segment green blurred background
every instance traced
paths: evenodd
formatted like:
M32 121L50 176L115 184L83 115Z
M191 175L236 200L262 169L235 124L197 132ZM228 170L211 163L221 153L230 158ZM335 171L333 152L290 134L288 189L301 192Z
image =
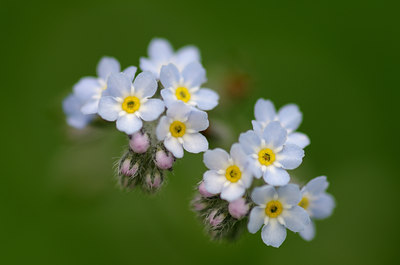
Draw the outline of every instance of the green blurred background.
M293 264L398 264L399 216L398 133L399 41L398 7L394 1L172 1L41 1L21 2L4 0L0 2L2 95L1 99L2 135L2 171L0 181L0 264ZM80 77L95 74L96 64L103 55L115 56L123 66L138 65L139 56L145 56L148 43L155 36L168 38L176 48L193 43L200 48L204 65L208 72L208 85L223 95L220 106L209 113L211 119L231 130L232 138L218 145L229 146L241 132L250 129L254 102L260 97L272 99L278 107L290 102L298 103L304 114L304 121L300 129L312 138L303 165L293 173L301 183L324 173L331 182L329 190L336 197L337 207L332 218L317 223L317 237L310 244L291 232L280 249L265 247L259 235L246 234L236 243L211 243L189 206L195 184L200 180L205 169L201 155L188 154L176 164L167 186L156 196L145 196L139 192L126 193L117 189L113 175L113 165L126 143L126 137L111 125L104 129L93 128L80 132L67 127L60 103Z

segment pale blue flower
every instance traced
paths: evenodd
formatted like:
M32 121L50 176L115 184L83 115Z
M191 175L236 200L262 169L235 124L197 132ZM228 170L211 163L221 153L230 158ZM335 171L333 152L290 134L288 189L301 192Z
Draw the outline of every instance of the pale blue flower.
M63 110L65 113L67 117L66 119L68 124L73 127L78 129L82 129L87 126L86 125L92 121L95 116L96 115L86 115L81 112L82 103L79 100L74 94L71 94L63 100Z

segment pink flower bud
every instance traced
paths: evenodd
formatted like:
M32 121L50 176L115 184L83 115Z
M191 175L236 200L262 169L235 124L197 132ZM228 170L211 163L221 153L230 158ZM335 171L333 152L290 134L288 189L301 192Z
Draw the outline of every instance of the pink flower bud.
M122 174L126 176L129 176L130 170L130 164L131 160L129 159L125 159L121 167L121 169L120 169Z
M249 210L249 206L246 202L244 198L241 198L229 203L228 209L231 216L237 219L240 219L247 215L247 214Z
M198 188L199 191L202 196L208 198L206 197L211 197L215 195L210 193L206 190L204 182L201 182Z
M172 153L163 151L164 150L160 150L156 152L156 160L155 162L158 168L159 167L161 169L170 169L172 166L174 162L174 155L173 157Z
M129 172L128 176L134 176L138 170L139 166L138 163L135 163L129 171L128 174Z
M215 228L219 226L225 218L225 215L223 214L219 214L221 215L216 216L217 212L217 210L215 210L211 212L212 213L208 216L209 224Z
M144 134L139 131L139 132L134 133L131 137L129 143L131 149L136 153L145 153L149 147L150 145L150 143L148 135L145 132Z
M157 190L158 189L161 187L162 181L161 176L159 172L154 172L154 175L151 175L151 173L147 173L146 176L145 180L148 187L151 189Z

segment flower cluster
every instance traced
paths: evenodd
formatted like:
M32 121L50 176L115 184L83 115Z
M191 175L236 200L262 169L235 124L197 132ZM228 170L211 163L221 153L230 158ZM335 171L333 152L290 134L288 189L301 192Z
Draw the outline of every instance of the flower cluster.
M219 97L217 93L210 89L201 87L207 81L206 72L200 62L200 54L197 48L192 46L186 46L174 52L169 42L163 39L152 39L148 49L149 58L140 58L140 67L143 72L136 75L137 67L131 65L122 71L119 62L113 57L103 57L97 65L97 77L83 77L73 88L73 92L63 101L63 107L69 125L81 130L97 117L110 122L115 122L118 130L128 135L129 141L129 147L122 156L118 164L118 175L121 186L129 189L139 185L144 191L154 192L160 188L165 178L165 170L172 170L173 163L178 158L182 158L185 150L191 153L199 153L208 150L208 141L200 132L207 129L209 125L207 111L212 109L218 105Z
M302 120L302 114L297 106L293 104L286 105L277 112L272 102L268 100L260 99L255 103L255 116L256 120L252 121L253 129L241 134L238 143L233 144L229 153L219 148L206 151L204 155L204 164L209 170L204 173L203 179L198 188L198 193L192 203L193 209L206 226L206 230L214 239L233 238L240 234L246 226L250 233L255 233L261 229L261 236L264 243L270 246L279 247L286 238L286 229L299 233L306 240L311 240L315 234L315 226L312 220L322 219L330 216L335 205L333 197L325 192L329 184L324 176L315 178L301 189L297 184L289 183L291 179L288 170L293 170L301 165L304 155L304 148L311 143L305 134L296 131Z

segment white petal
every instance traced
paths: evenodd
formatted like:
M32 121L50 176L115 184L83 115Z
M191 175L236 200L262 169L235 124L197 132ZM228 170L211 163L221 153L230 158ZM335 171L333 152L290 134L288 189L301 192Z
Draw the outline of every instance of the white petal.
M63 109L65 113L67 116L67 123L71 126L78 129L83 129L94 117L94 115L84 115L80 110L81 106L80 102L75 95L71 94L66 98L64 99L63 104Z
M192 110L192 108L181 101L178 101L168 107L167 112L167 116L172 118L175 120L186 122L190 113Z
M299 109L297 105L293 104L289 104L284 106L279 110L278 115L279 120L284 128L285 128L290 131L294 131L298 128L302 121L302 114Z
M134 114L126 114L122 116L121 116L118 118L116 123L117 129L129 135L134 133L140 130L141 129L143 124L141 119L139 118Z
M193 110L189 115L187 123L186 122L187 129L191 129L197 131L202 131L207 129L209 125L208 116L206 112L195 110Z
M254 120L252 120L253 129L255 133L261 137L262 137L264 128L262 124L261 123Z
M113 73L120 73L120 65L118 61L115 58L111 57L103 57L100 61L97 66L97 75L103 79L103 80L107 80L108 77Z
M303 229L305 230L300 231L300 235L303 239L307 241L311 241L315 236L315 223L311 220L309 224Z
M209 170L205 172L203 176L205 188L209 193L214 194L218 194L222 191L224 183L226 182L226 180L225 176L219 174L215 171L213 170Z
M288 173L284 169L275 167L276 166L270 165L272 166L268 166L266 171L264 173L263 177L265 182L271 185L276 186L280 186L288 184L290 177Z
M123 73L120 73L116 74L111 74L109 78L108 77L107 88L103 93L105 94L102 96L107 96L120 97L124 98L130 95L131 88L132 84L128 76Z
M174 103L178 102L177 98L176 97L171 90L167 89L162 89L160 92L165 104L167 108L171 107Z
M192 95L191 101L197 102L196 103L197 107L202 110L210 110L216 107L218 104L219 99L219 95L214 91L210 89L204 88L202 88Z
M257 204L265 204L270 201L273 200L277 193L274 187L269 185L265 185L263 186L254 188L254 189L251 195L252 200Z
M332 195L326 193L320 194L317 200L313 201L310 204L309 209L308 209L311 213L312 217L316 219L323 219L329 217L332 213L335 206L335 201Z
M282 166L285 169L294 169L298 167L302 162L302 160L304 156L304 150L298 146L290 144L286 144L283 148L282 151L277 154L276 159Z
M162 100L158 99L150 99L141 105L139 110L140 112L140 117L145 121L153 121L157 119L161 114L164 110L164 104Z
M133 83L134 91L135 91L135 95L137 95L141 98L143 98L152 97L155 93L157 89L157 82L153 74L149 72L141 72L135 79Z
M283 128L278 121L273 121L275 122L270 122L266 127L263 132L263 139L264 137L266 143L269 147L276 148L280 147L285 144L287 137L287 133L286 129Z
M203 161L204 163L208 169L217 170L225 170L229 165L229 154L224 150L220 148L216 148L216 149L206 151L203 157Z
M100 99L90 99L84 104L83 104L81 109L82 113L87 115L90 114L96 114L98 112L99 100Z
M256 102L254 110L255 117L258 122L267 123L268 123L274 120L276 115L274 104L269 100L260 99Z
M73 88L74 94L81 102L84 102L90 99L94 96L99 95L99 91L101 94L101 85L98 80L97 78L89 77L86 77L82 78L75 84Z
M298 132L296 132L288 134L287 141L286 143L289 144L294 144L302 148L304 148L310 144L310 140L306 134Z
M221 193L221 198L230 202L235 200L243 196L245 192L245 188L239 184L237 183L230 183L224 187Z
M253 154L255 153L257 149L259 149L261 144L261 140L257 134L253 131L250 130L246 132L239 135L239 142L241 145L243 149L246 154Z
M261 233L262 239L265 244L269 246L278 247L283 243L286 238L286 228L277 221L276 218L271 218L267 225L264 226Z
M154 38L150 43L148 49L148 53L150 58L158 60L169 60L173 55L173 51L172 47L168 41L164 39L158 38Z
M130 80L132 82L133 82L137 69L137 67L133 66L129 66L131 67L127 67L123 72Z
M190 88L195 87L199 87L199 86L207 81L206 77L206 73L205 70L199 62L192 62L185 67L182 72L182 76L184 80L185 85L189 87Z
M297 205L300 201L302 196L299 188L298 185L294 184L287 184L287 185L279 187L277 190L278 196L280 201L285 204L290 205Z
M198 133L193 133L189 134L187 133L182 137L183 139L183 146L185 150L191 153L196 153L205 152L208 148L208 142L207 140L202 134Z
M310 222L310 218L308 214L302 207L298 206L294 206L293 208L287 209L284 210L281 215L284 219L285 225L288 229L294 232L299 232L303 230Z
M177 158L182 158L183 156L183 150L182 146L179 142L175 137L168 137L164 140L164 144L168 151L169 151Z
M316 196L322 193L328 188L329 184L327 180L326 176L319 176L309 181L303 189L309 193L315 196Z
M180 75L179 71L174 64L169 64L165 66L162 66L160 74L160 80L162 84L165 88L171 88L169 87L175 88L178 86L180 79Z
M248 157L244 151L242 147L239 143L234 143L231 147L230 154L235 164L243 168L245 167L247 163Z
M248 169L254 176L254 177L259 179L260 178L264 175L263 174L260 163L259 163L258 159L254 159L254 158L250 156L247 160L247 165Z
M119 113L122 109L121 104L112 97L107 96L101 98L99 104L98 110L98 114L104 119L108 121L115 121L119 117Z
M169 132L169 125L170 127L169 119L165 116L163 116L161 117L156 129L156 134L157 138L159 141L163 141L168 134Z
M197 47L193 46L185 46L178 50L176 54L176 58L175 61L178 66L182 69L187 65L192 62L196 61L200 61L200 53Z
M148 71L152 73L156 78L159 78L161 63L150 59L145 58L141 57L143 58L140 58L140 67L142 70L143 71Z
M252 175L250 170L247 168L246 168L242 171L242 175L241 179L243 182L243 184L245 188L249 188L251 186L253 179L253 175Z
M249 217L249 222L247 226L248 229L250 233L254 234L255 233L259 230L264 223L265 215L265 208L257 206L251 210Z

